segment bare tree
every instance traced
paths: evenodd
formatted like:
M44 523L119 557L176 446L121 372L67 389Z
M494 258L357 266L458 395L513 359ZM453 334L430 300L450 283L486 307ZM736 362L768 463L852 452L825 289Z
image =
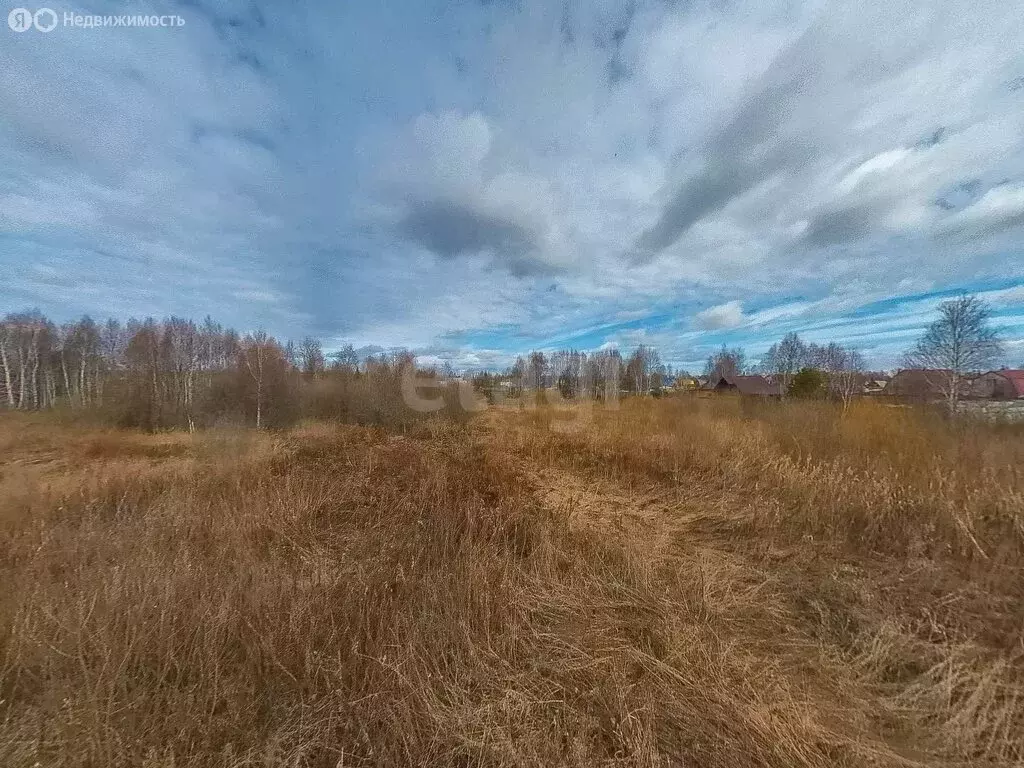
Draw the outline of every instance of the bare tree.
M746 358L745 353L741 348L728 349L724 343L721 349L715 354L709 357L705 366L705 374L709 376L715 375L728 376L740 375L744 371Z
M939 318L931 324L923 336L905 358L908 367L930 370L931 383L941 391L951 412L955 410L962 393L965 378L968 374L992 367L1002 355L1003 349L996 330L990 326L991 312L990 306L973 295L966 295L944 302L939 307Z
M345 370L352 373L358 372L359 362L359 358L357 353L351 344L347 344L336 352L331 353L332 363L332 368L339 370Z
M262 330L247 336L244 341L241 356L247 370L255 385L256 429L262 428L265 373L269 352L270 342L266 333Z
M15 408L17 404L15 393L13 368L14 362L16 338L15 327L9 315L0 325L0 365L3 375L4 394L8 407Z
M510 384L510 394L517 396L521 395L526 386L527 371L526 362L522 356L518 356L513 365L508 369L507 374Z
M22 409L35 409L49 406L50 385L46 372L51 357L54 332L53 326L38 310L7 315L0 324L0 365L3 377L1 382L7 403L11 407Z
M595 379L596 389L602 401L606 403L617 402L619 395L619 382L621 373L624 367L622 358L618 349L612 348L596 353L594 357L597 378Z
M528 365L526 372L527 376L527 386L532 389L539 391L545 389L549 370L548 360L542 352L535 351L530 353Z
M102 402L104 395L104 389L108 380L114 377L122 366L124 353L127 342L127 336L119 321L110 318L103 326L100 332L100 353L102 372L98 382L98 400Z
M813 347L813 365L824 371L827 377L829 390L834 396L838 396L842 402L844 411L848 408L851 400L862 388L866 364L860 352L833 342L823 347Z
M196 382L200 368L203 348L199 330L193 321L172 317L163 323L161 365L168 374L165 398L172 407L171 412L175 423L184 423L191 432L196 429L194 404L195 400Z
M793 375L808 363L810 350L794 331L784 336L780 342L772 345L762 359L761 367L765 372L776 376L784 392L788 391Z
M162 393L164 386L159 350L160 344L160 328L154 319L148 318L142 322L130 320L127 326L129 338L124 355L127 369L128 387L128 423L151 431L163 426Z
M550 357L550 374L553 384L557 386L562 396L566 398L572 398L583 394L586 366L586 354L570 349L556 351Z
M642 394L650 390L653 375L661 368L660 357L655 349L644 345L639 345L633 353L626 364L625 378L628 389L637 394Z
M298 366L304 374L311 378L316 379L325 371L326 363L320 342L315 337L307 336L301 342L298 348Z

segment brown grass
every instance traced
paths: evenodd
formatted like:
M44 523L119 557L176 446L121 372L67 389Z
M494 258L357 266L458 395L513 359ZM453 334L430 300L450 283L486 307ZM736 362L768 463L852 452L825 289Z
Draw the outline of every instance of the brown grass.
M823 404L750 407L737 401L627 401L620 410L492 409L468 426L430 422L401 438L372 428L310 425L275 434L234 431L149 436L64 426L7 414L0 421L0 708L0 765L6 766L579 766L1024 765L1024 524L1022 435L1012 429L955 427L915 412L859 406L845 415Z

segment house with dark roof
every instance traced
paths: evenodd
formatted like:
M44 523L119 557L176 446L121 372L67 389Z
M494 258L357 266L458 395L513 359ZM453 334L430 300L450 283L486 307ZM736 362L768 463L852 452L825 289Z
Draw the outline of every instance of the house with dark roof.
M862 388L861 390L864 395L878 395L885 394L889 379L873 377L868 377L862 378Z
M945 395L953 372L947 369L904 369L897 372L884 388L885 394L907 400L926 401L941 400Z
M764 377L759 375L712 374L704 388L715 392L724 393L733 392L741 395L766 397L779 396L783 394L781 385L770 381Z
M976 378L972 383L969 393L972 398L999 400L1007 400L1024 399L1024 369L1002 369L994 371L990 371Z

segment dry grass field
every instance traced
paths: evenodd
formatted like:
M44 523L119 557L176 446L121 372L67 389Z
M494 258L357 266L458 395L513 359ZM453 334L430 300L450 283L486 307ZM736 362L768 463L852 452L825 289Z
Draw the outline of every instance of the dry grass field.
M666 398L626 401L619 409L494 407L465 424L432 421L401 435L365 427L313 424L282 432L220 431L150 435L100 430L9 413L0 421L0 766L184 767L189 766L722 766L1024 766L1024 432L1018 427L952 425L914 411L857 402L847 413L822 402L757 405L729 399Z

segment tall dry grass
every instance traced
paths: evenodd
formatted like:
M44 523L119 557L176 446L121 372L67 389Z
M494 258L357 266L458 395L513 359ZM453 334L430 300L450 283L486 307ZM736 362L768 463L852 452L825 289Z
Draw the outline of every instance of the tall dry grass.
M845 411L829 403L800 401L780 403L730 398L679 397L662 400L630 399L616 409L593 408L581 419L573 408L529 410L523 423L556 439L540 440L529 434L522 445L546 462L569 447L578 464L594 463L600 473L643 473L658 479L680 479L718 486L727 484L739 493L779 502L779 513L757 521L795 532L843 540L853 548L896 555L921 554L952 556L958 559L1021 563L1024 550L1024 425L995 425L976 422L950 422L931 412L861 401Z
M1024 759L1021 685L1019 539L1020 447L1008 431L969 461L958 459L977 437L907 414L855 410L843 417L815 406L746 412L739 402L628 402L618 411L594 411L588 420L550 410L490 412L470 426L428 421L401 437L370 427L311 425L272 435L248 431L147 435L64 426L13 416L0 418L0 709L0 764L7 766L344 766L373 765L770 766L1019 764ZM642 495L658 502L640 525L615 515ZM560 482L580 486L555 504ZM588 494L591 519L581 514L580 494Z
M614 478L619 485L649 493L652 487L667 489L671 501L658 517L671 536L741 556L751 578L780 584L804 631L824 653L841 661L838 673L905 743L922 745L932 758L1024 765L1024 427L950 420L926 411L859 402L846 411L824 402L762 402L732 398L679 397L660 401L628 400L617 409L542 409L523 412L508 420L508 444L540 466L561 466L595 480ZM783 642L772 653L788 654Z

